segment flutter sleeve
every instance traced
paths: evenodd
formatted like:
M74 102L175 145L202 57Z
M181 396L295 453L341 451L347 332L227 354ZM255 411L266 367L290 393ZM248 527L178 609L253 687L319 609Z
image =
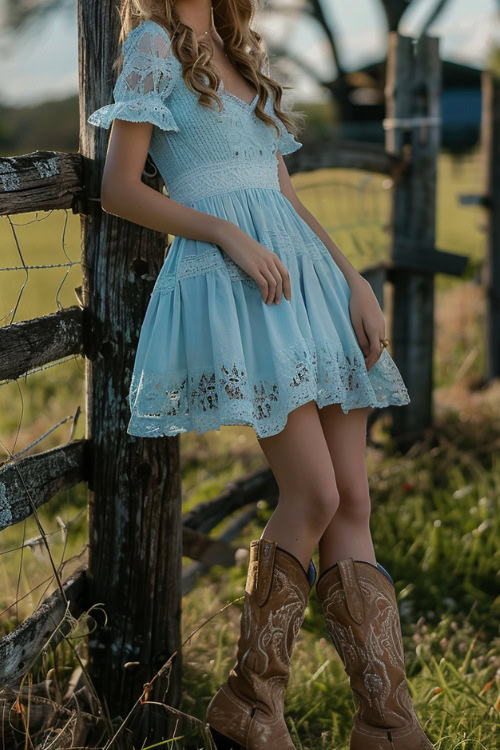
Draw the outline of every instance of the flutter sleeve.
M113 90L114 103L106 105L95 111L88 117L88 123L108 129L115 118L135 122L149 122L165 131L179 131L174 116L166 103L180 73L177 59L171 50L171 42L165 29L154 22L146 21L133 29L127 36L122 46L123 65Z
M285 128L284 124L280 122L279 125L281 129L281 134L278 143L278 149L282 155L285 155L296 151L301 148L303 144L300 142L295 140L294 136Z

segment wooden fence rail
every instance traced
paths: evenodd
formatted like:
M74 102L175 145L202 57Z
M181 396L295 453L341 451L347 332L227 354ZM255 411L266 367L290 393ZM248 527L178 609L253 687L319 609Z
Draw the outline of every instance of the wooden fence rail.
M257 513L257 502L265 498L274 506L278 497L278 486L270 469L264 469L244 478L229 483L225 490L216 497L199 505L182 517L182 555L194 561L183 573L181 583L184 596L195 585L197 577L214 565L234 567L236 548L230 544ZM53 648L69 632L66 626L59 630L66 608L75 619L91 605L87 587L87 565L82 565L63 585L62 591L57 589L45 600L35 612L0 640L0 685L16 685L25 673L30 670L43 649L50 642ZM32 511L16 501L10 508L10 519L8 525L28 517ZM26 479L36 473L37 464L33 462L28 473L25 461L41 458L41 462L47 463L48 456L41 454L23 460L22 476ZM6 474L17 473L17 467L9 465L0 474L0 482L4 482L9 490L9 496L15 495L17 489L6 482ZM237 512L217 538L207 534L234 512ZM76 441L65 448L80 447L84 441ZM35 507L42 505L34 492Z
M70 443L39 453L34 454L9 463L0 468L0 530L29 518L33 512L33 507L39 508L52 498L60 490L69 488L87 479L88 473L85 466L87 440L76 440Z
M13 684L17 684L24 674L30 670L36 660L49 643L55 647L70 630L71 626L70 620L65 616L68 611L76 619L84 610L86 605L85 586L86 577L84 569L79 569L63 584L62 591L58 589L51 594L38 608L35 612L9 634L0 639L0 686Z
M76 305L35 319L14 323L0 328L0 380L19 378L33 368L48 364L71 354L83 354L83 318L82 309Z

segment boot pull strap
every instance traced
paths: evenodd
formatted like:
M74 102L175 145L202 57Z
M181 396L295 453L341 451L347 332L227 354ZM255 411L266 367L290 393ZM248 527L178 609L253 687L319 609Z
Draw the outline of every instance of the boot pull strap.
M353 620L358 624L362 624L365 618L363 598L359 582L357 577L353 559L349 558L338 562L338 566L346 601L347 608Z
M246 591L250 593L255 590L257 604L262 607L266 602L270 593L273 576L275 553L277 544L273 541L262 538L251 543L250 548L250 561L247 580Z

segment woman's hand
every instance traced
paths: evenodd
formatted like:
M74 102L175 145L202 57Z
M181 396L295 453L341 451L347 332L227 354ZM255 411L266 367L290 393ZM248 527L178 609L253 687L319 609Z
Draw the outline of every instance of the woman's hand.
M219 243L222 248L232 260L254 279L260 289L264 302L280 304L283 293L289 302L291 298L291 290L289 273L277 254L264 246L234 224L233 227L227 228Z
M349 308L352 324L364 356L368 372L379 358L383 350L379 339L385 339L385 320L377 299L368 281L361 276L354 281L350 281L351 295Z

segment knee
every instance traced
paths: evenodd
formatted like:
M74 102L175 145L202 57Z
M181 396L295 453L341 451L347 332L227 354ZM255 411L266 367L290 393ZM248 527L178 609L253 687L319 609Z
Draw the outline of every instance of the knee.
M352 485L346 488L341 488L339 495L339 503L337 512L344 520L354 524L368 524L370 519L371 509L370 494L366 485L358 486Z
M340 498L338 490L334 482L333 487L324 487L308 488L308 490L303 492L297 502L300 506L299 512L302 517L304 523L308 528L312 532L321 534L328 526L337 511L339 507Z

